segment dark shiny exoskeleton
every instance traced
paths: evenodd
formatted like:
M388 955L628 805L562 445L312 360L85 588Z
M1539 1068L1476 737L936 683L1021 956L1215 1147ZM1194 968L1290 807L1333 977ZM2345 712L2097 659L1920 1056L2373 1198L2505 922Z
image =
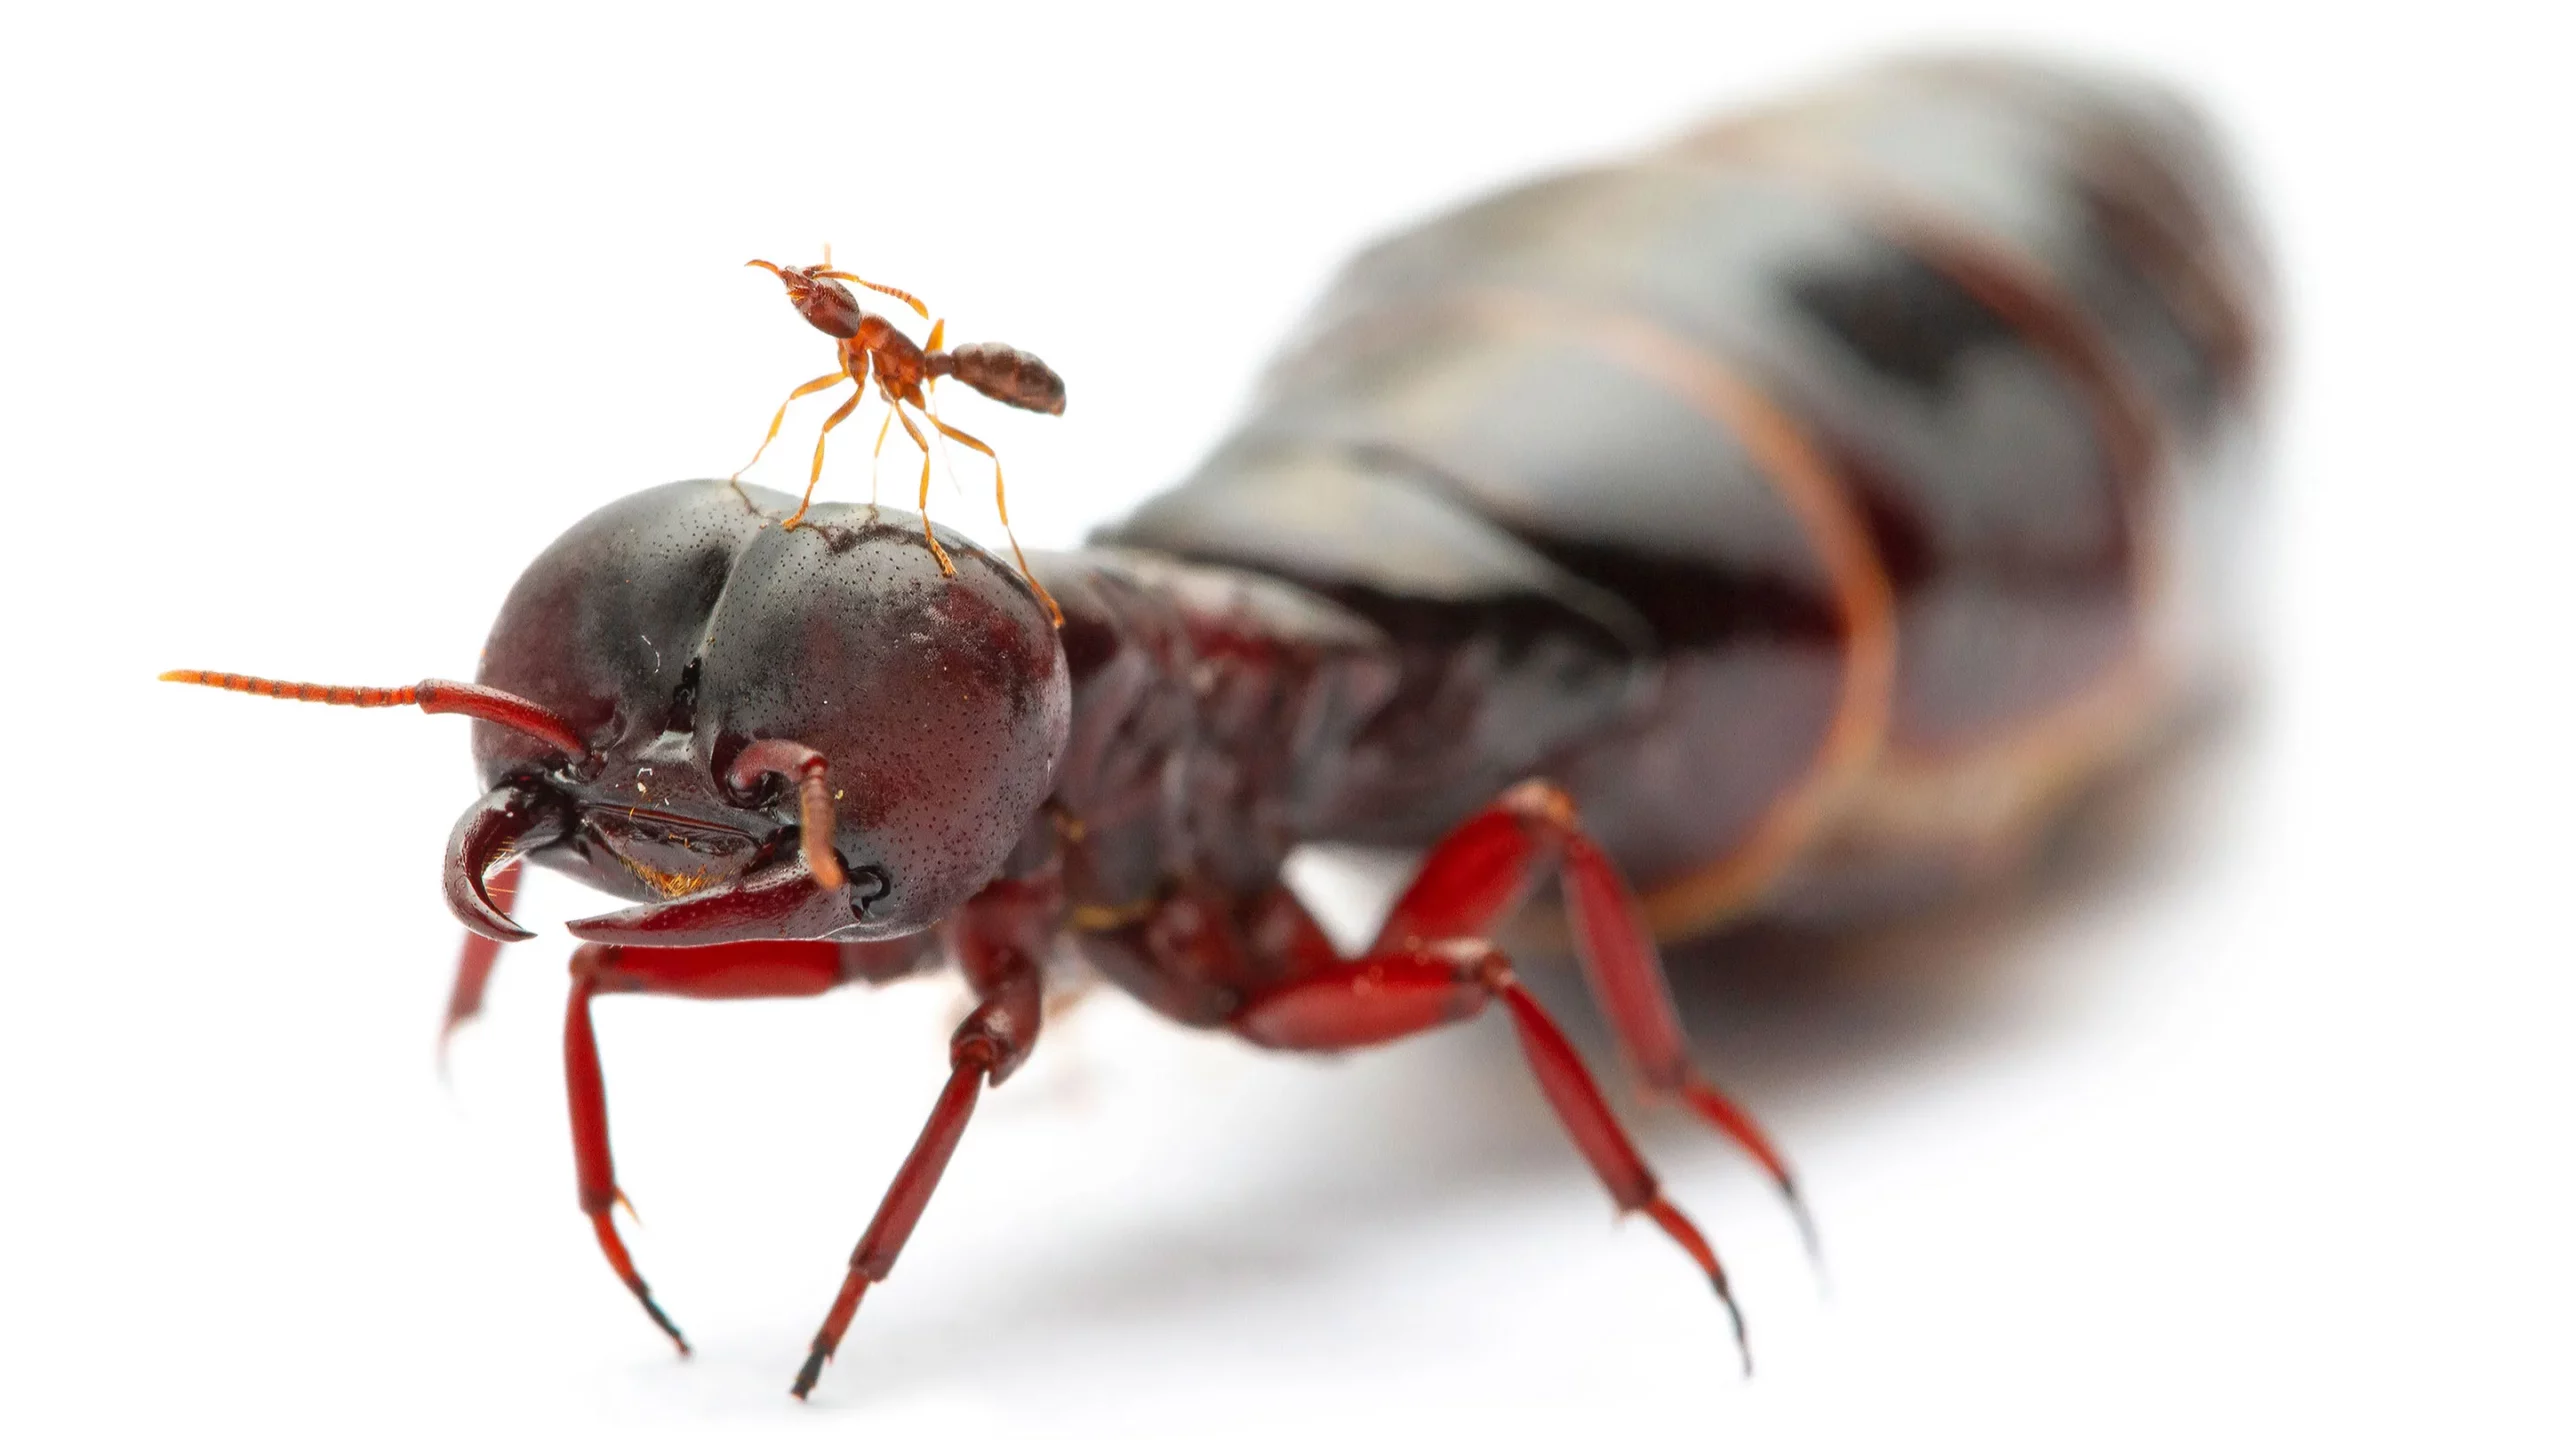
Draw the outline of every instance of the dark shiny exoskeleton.
M2091 772L2126 752L2171 707L2213 594L2183 527L2217 517L2259 378L2263 279L2228 182L2186 113L2149 88L1998 63L1945 61L1887 70L1613 164L1572 171L1493 196L1375 246L1351 264L1281 359L1236 434L1186 483L1143 507L1112 539L1287 576L1358 611L1390 635L1406 678L1388 709L1428 738L1402 753L1368 755L1353 800L1321 833L1415 844L1519 773L1556 776L1644 891L1657 931L1689 933L1755 907L1817 914L1915 890L2007 853Z
M855 1257L794 1388L805 1396L869 1287L888 1275L983 1090L1020 1066L1039 1033L1044 967L1070 950L1165 1017L1283 1050L1369 1046L1502 1008L1563 1126L1624 1211L1646 1213L1726 1291L1715 1256L1638 1156L1582 1063L1490 939L1550 879L1603 1014L1641 1077L1735 1139L1795 1203L1795 1178L1759 1127L1694 1068L1653 943L1759 912L1838 917L1930 892L2019 851L2086 779L2123 759L2175 709L2195 638L2213 630L2185 531L2229 487L2263 352L2258 260L2226 179L2183 110L2145 87L2006 63L1941 61L1889 69L1633 158L1534 181L1395 236L1358 258L1319 306L1225 446L1090 549L1035 557L1062 624L1020 574L959 539L949 575L907 513L823 505L792 529L790 497L711 480L644 490L585 519L531 566L502 610L475 686L337 692L186 671L177 677L298 698L473 713L486 795L454 831L446 888L475 932L452 1014L475 1008L521 856L638 904L577 925L567 1049L581 1201L614 1268L670 1332L621 1243L590 1006L594 994L804 995L950 958L981 1000L952 1040L952 1079ZM1289 892L1281 862L1313 840L1428 846L1419 872L1368 946L1340 954Z

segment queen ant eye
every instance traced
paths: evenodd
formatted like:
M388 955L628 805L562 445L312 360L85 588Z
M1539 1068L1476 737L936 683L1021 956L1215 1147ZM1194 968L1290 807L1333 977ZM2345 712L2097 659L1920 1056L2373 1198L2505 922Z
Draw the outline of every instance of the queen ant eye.
M2252 423L2263 363L2258 246L2218 161L2171 97L2018 63L1918 61L1678 139L1640 158L1531 180L1384 239L1344 270L1227 439L1192 474L1083 548L1011 560L927 520L917 512L813 500L831 415L799 497L720 478L664 485L612 501L561 535L516 581L470 682L328 687L189 670L163 678L282 699L467 715L481 788L447 841L443 893L468 932L446 1023L476 1014L527 866L560 872L625 903L576 923L564 1048L579 1202L607 1265L679 1348L686 1345L614 1225L617 1184L592 1013L598 996L799 997L951 963L977 1002L951 1035L948 1078L821 1319L790 1390L808 1396L869 1294L889 1278L981 1099L1033 1053L1052 966L1076 961L1168 1021L1283 1053L1353 1051L1498 1013L1550 1111L1614 1205L1702 1277L1750 1365L1742 1311L1706 1235L1668 1196L1579 1055L1497 941L1526 906L1569 948L1635 1076L1746 1154L1815 1249L1803 1187L1770 1135L1693 1058L1656 944L1761 921L1847 922L1943 896L2032 856L2070 800L2137 756L2193 699L2161 661L2186 503L2243 479L2207 463ZM791 395L874 382L921 450L929 408L935 378L1044 414L1064 410L1056 372L1009 346L911 342L847 288L924 302L846 271L758 262L837 344L837 367ZM1344 949L1308 916L1282 866L1307 843L1405 847L1421 860L1374 935ZM1932 167L1897 166L1924 139Z

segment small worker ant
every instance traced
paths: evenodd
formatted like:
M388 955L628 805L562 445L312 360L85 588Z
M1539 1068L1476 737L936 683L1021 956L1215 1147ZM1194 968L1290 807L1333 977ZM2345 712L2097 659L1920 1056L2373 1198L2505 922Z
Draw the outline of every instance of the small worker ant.
M922 318L934 318L918 296L832 267L830 250L816 267L785 267L758 258L747 265L771 271L784 282L791 304L814 327L837 340L838 369L795 388L777 411L762 445L732 479L754 465L776 436L792 401L851 379L857 390L822 425L801 506L783 524L795 529L806 514L823 466L827 434L854 412L874 377L890 407L874 447L875 468L891 419L899 422L924 456L917 509L926 511L932 460L929 444L904 406L915 405L943 437L986 455L994 465L996 505L1020 571L1048 609L1054 623L1063 624L1058 607L1032 574L1009 524L1001 462L985 442L940 420L930 400L933 381L948 376L1006 405L1053 415L1064 413L1065 393L1062 377L1035 356L1000 343L971 343L943 350L944 324L937 319L922 348L878 314L865 314L846 282L904 301ZM956 572L925 518L922 531L946 578Z

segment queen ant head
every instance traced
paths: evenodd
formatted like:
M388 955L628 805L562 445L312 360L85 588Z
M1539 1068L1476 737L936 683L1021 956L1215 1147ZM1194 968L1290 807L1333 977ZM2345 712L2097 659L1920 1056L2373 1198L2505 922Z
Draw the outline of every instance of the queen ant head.
M510 816L541 817L513 841L470 842L459 828L451 856L466 886L513 849L641 905L573 928L581 937L647 944L758 938L888 938L938 921L990 879L1043 799L1066 736L1069 707L1065 659L1045 611L1020 575L965 540L946 545L957 567L947 579L911 515L867 506L818 506L797 530L781 527L790 498L721 481L659 486L608 506L571 529L530 566L501 610L484 651L480 682L556 710L586 741L588 754L572 759L501 725L476 725L473 748L492 804Z
M1066 657L1045 608L1019 573L950 531L948 576L912 515L870 506L819 506L794 530L781 525L790 497L722 481L692 481L641 491L586 517L533 562L506 600L484 650L478 684L428 681L395 690L303 685L190 670L163 677L282 698L362 706L406 705L474 717L473 753L487 791L460 819L446 853L445 896L465 925L498 939L524 935L489 898L484 877L518 858L567 872L636 906L571 925L580 938L644 945L698 945L762 939L889 939L937 923L995 876L1045 798L1067 735L1070 706Z

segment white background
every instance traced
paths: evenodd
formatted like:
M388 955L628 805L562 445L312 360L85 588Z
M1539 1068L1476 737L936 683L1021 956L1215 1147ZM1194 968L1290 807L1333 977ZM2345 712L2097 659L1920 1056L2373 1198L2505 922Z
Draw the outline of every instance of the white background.
M2366 22L2341 5L1578 5L1381 19L1304 5L1071 20L983 4L547 19L469 7L18 7L0 32L0 433L7 474L6 1001L0 1004L0 1423L13 1434L608 1432L1354 1434L1527 1423L1600 1435L2548 1430L2554 1333L2552 745L2554 110L2544 17L2433 4ZM680 1365L606 1273L573 1206L556 1046L566 919L598 905L538 874L520 946L440 1087L429 1045L455 934L435 888L444 831L472 792L460 721L257 704L149 683L176 664L367 684L466 673L505 585L549 536L613 493L735 466L780 394L828 358L747 257L837 259L925 294L965 338L1011 339L1057 364L1076 401L1064 421L956 406L1008 456L1024 539L1060 545L1182 472L1229 418L1258 359L1356 241L1507 175L1646 141L1703 112L1914 40L1991 38L2098 56L2176 76L2236 137L2276 228L2291 360L2265 547L2269 663L2254 697L2060 881L1846 955L1761 957L1691 974L1686 1004L1715 1065L1797 1152L1832 1246L1826 1302L1757 1179L1673 1113L1642 1116L1642 1140L1731 1258L1763 1364L1748 1386L1696 1275L1643 1227L1615 1226L1496 1025L1331 1065L1273 1060L1097 997L979 1115L939 1200L808 1410L783 1395L848 1250L937 1088L952 994L935 983L781 1005L612 1000L599 1013L639 1260L702 1353ZM983 471L942 514L992 540ZM787 484L810 419L767 472Z

